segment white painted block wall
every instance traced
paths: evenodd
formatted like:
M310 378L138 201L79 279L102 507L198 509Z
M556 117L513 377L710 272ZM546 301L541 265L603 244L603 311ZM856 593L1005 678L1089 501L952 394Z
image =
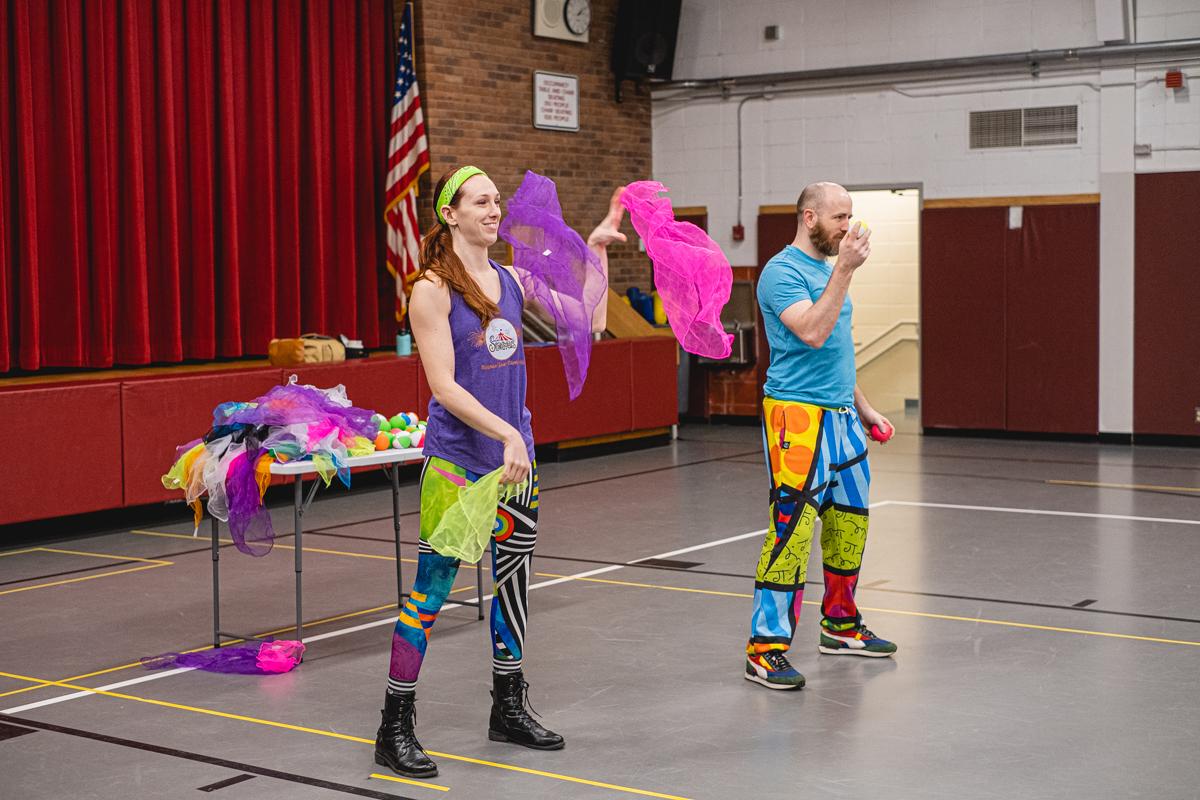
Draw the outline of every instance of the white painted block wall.
M793 203L805 183L830 179L851 186L920 183L926 199L972 197L1092 193L1111 194L1102 209L1101 304L1109 333L1121 341L1100 349L1102 382L1099 414L1102 432L1132 431L1132 213L1132 199L1111 193L1129 194L1135 172L1200 170L1200 61L1179 63L1188 77L1189 89L1171 93L1160 83L1167 66L1101 72L1094 68L1034 77L896 85L876 90L777 96L745 103L743 115L743 185L740 220L745 226L745 241L733 242L730 229L738 219L736 99L677 102L655 99L652 113L654 177L669 186L674 204L707 206L710 232L736 266L757 263L756 217L759 205ZM674 78L696 79L1097 45L1094 0L893 0L683 0ZM970 111L1066 104L1079 105L1079 144L1071 146L973 151L967 146ZM1200 37L1199 0L1136 0L1135 39L1140 42ZM1131 126L1135 143L1152 145L1153 155L1131 159L1126 142ZM776 43L762 40L765 25L780 25L784 37Z
M1089 70L1073 75L968 84L901 85L885 90L818 95L785 95L746 102L743 114L743 242L733 243L730 233L737 216L736 99L677 102L655 101L652 120L654 177L668 186L675 205L703 205L709 209L709 230L737 266L756 262L755 216L759 205L793 202L805 183L826 178L850 185L922 183L926 198L1099 192L1100 177L1100 72ZM958 56L1097 45L1092 0L1048 0L987 3L974 0L852 0L835 4L811 0L684 0L677 48L676 79L704 78ZM970 111L1062 104L1079 105L1080 142L1074 146L973 151L967 146ZM1160 84L1165 67L1136 71L1136 141L1156 147L1200 147L1200 63L1183 67L1191 77L1189 91L1170 93ZM1200 37L1200 4L1195 0L1138 0L1138 40ZM1200 149L1159 152L1136 160L1137 171L1200 170ZM784 38L776 44L762 41L763 26L780 24Z

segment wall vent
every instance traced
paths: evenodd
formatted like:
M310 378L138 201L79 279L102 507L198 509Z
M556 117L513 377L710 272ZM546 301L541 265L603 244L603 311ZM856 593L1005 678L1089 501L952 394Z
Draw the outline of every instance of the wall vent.
M1078 144L1078 107L1074 105L970 112L970 149L979 149Z

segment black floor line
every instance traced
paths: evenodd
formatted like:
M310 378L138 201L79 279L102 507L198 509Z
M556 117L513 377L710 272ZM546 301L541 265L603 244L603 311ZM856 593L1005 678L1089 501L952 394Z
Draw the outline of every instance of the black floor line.
M1101 609L1071 605L1054 604L1012 600L987 597L926 592L878 587L871 588L864 586L862 590L945 599L950 599L1038 608L1083 612L1132 618L1200 624L1200 619L1181 617L1157 615Z
M970 601L1029 607L1083 612L1142 619L1200 624L1200 618L1166 616L1083 607L1074 605L1051 604L987 597L916 591L864 585L859 588L865 590L934 598ZM669 572L678 572L753 581L755 576L748 574L675 567L637 562L619 562L597 559L548 555L535 551L535 560L563 561L602 566L619 566ZM321 535L333 538L345 538L391 544L394 540L352 535L325 533ZM187 551L165 554L158 558L210 552L210 546ZM402 545L412 548L417 547L418 542L402 540ZM806 586L823 586L821 582L807 581ZM276 538L293 535L286 534Z
M983 597L933 593L895 589L872 588L869 590L919 596L1076 611L1164 621L1175 621L1200 624L1200 619L1154 615L1053 604L1048 604ZM677 469L696 465L743 458L760 452L756 450L661 467L545 488L542 493ZM392 540L373 537L327 533L333 529L389 520L391 515L320 527L304 531L310 534L378 542L390 544ZM692 569L680 569L664 566L640 565L643 569L652 569L753 580L751 575ZM540 559L567 561L608 566L612 565L635 566L639 565L593 559L552 556L537 553ZM1045 463L1083 464L1075 461L1038 459L990 458L986 459ZM162 559L211 551L210 546L191 550L168 553L154 557ZM1030 479L989 476L976 476L981 478L1023 481ZM281 539L295 535L288 532L275 537ZM407 512L400 517L416 516L419 512ZM970 456L937 456L960 458L983 458ZM15 582L35 581L45 578L30 578ZM416 546L416 542L401 542L410 546ZM221 544L221 548L231 547L233 544ZM909 474L939 474L918 472ZM878 470L882 471L903 472L895 470ZM809 585L819 585L810 581Z
M1090 608L1077 605L1052 604L1002 599L989 597L927 592L880 587L877 583L858 587L862 590L945 599L961 600L1072 611L1081 611L1099 614L1164 621L1173 621L1200 624L1200 619L1183 617L1166 616ZM538 559L566 561L607 566L617 566L733 578L754 582L755 575L663 566L638 562L615 562L593 559L545 555L534 551L535 564ZM806 587L821 587L824 583L810 580L806 582Z
M318 788L322 788L347 794L381 800L415 800L406 796L386 793L267 768L221 758L98 733L90 731L0 714L1 721L119 746L220 767L243 773L248 773Z
M900 452L891 455L924 458L937 458L990 461L1003 461L1030 464L1051 464L1104 467L1110 467L1170 470L1197 472L1196 468L1183 465L1153 464L1122 462L1090 461L1074 459L1051 459L1014 456L982 455L954 453L920 452ZM742 444L725 440L706 440L681 436L676 440L697 443ZM921 434L898 432L896 436L902 436L918 438ZM993 442L1003 440L987 440Z
M1131 487L1097 486L1066 484L1050 484L1047 479L997 475L987 475L964 472L939 472L919 470L915 471L873 466L872 474L893 474L961 478L1025 483L1071 489L1098 489L1117 490L1200 499L1195 493L1162 489Z
M921 458L938 458L987 461L991 462L1000 461L1015 462L1025 464L1048 464L1071 465L1087 467L1107 467L1173 470L1196 472L1196 468L1178 465L1131 463L1126 462L1085 461L1072 459L1045 459L1011 456L956 454L928 452L910 453L905 452L894 455Z
M620 479L721 461L730 460L760 452L756 451L741 453L682 463L654 469L628 473L566 484L547 487L539 489L540 494L601 482ZM333 524L311 529L306 529L304 533L320 533L341 528L392 520L392 515L388 515ZM409 511L399 515L400 519L418 516L420 511ZM280 505L281 509L288 506Z
M887 474L958 478L1025 483L1039 485L1048 485L1048 479L1019 477L1002 475L988 475L966 472L939 472L920 470L903 470L879 465L873 461L872 474ZM1091 486L1081 486L1069 484L1057 484L1067 488L1102 489L1116 489L1141 493L1193 498L1200 497L1193 492L1175 491L1168 489L1156 489L1133 487ZM748 458L732 458L728 460L745 464L762 463L762 459L752 460Z
M664 567L670 569L689 570L703 565L703 562L696 562L659 558L652 558L639 561L640 564L658 567Z
M0 741L4 741L37 732L32 728L0 723Z
M253 779L257 776L244 773L243 774L197 788L201 792L212 792Z

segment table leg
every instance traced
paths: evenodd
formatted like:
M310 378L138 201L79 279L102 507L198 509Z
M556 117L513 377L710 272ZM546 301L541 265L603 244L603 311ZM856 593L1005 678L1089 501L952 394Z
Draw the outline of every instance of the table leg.
M302 518L304 501L303 492L303 482L300 476L297 476L294 485L294 498L295 580L295 604L296 618L295 633L297 641L303 641L302 622Z
M483 586L482 567L483 557L477 564L477 601L476 601L478 616L478 620L484 620L484 615L482 604L482 592ZM487 556L486 550L484 556Z
M399 610L403 605L403 584L401 552L401 532L398 464L393 464L390 469L390 475L392 487L393 520L394 526L396 575L397 585L397 606Z
M220 645L219 627L220 629L219 600L219 526L216 517L210 519L212 561L213 620L213 647L217 649Z

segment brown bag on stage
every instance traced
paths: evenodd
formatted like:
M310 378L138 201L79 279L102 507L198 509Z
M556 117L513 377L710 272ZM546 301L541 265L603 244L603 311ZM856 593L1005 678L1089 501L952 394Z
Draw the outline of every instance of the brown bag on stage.
M271 340L268 351L270 363L274 366L294 366L305 364L343 362L346 358L346 350L344 345L334 338L316 334L305 334L298 338L276 339Z

